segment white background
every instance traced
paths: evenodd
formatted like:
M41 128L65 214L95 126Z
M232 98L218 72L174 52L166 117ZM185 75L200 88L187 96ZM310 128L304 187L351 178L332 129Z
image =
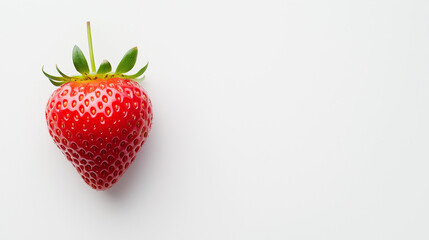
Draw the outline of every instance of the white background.
M1 43L0 128L0 239L163 239L167 240L248 239L429 239L429 1L362 0L358 1L293 1L279 0L159 1L19 1L1 1L0 10ZM50 139L45 122L44 107L54 88L41 73L41 65L54 74L56 63L68 74L74 73L71 57L72 46L76 43L87 53L85 22L91 19L97 66L106 57L115 67L126 50L134 46L139 46L138 66L150 61L143 87L148 91L153 102L154 122L149 138L133 165L119 182L109 191L97 192L88 187Z

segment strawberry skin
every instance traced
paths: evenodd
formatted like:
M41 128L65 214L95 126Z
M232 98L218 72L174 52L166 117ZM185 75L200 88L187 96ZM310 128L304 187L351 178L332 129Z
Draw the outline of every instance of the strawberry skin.
M47 104L45 114L49 132L55 143L80 174L84 181L94 189L101 190L107 189L117 182L135 159L138 152L146 140L151 127L153 116L151 102L145 90L135 81L116 77L108 79L98 79L90 81L71 81L64 84L52 94Z

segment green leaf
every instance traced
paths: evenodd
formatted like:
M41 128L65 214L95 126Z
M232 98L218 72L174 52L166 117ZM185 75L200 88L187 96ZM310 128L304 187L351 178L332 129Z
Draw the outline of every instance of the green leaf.
M89 72L89 67L86 59L83 53L79 47L75 45L72 53L73 63L77 71L83 75L84 74L88 74Z
M118 74L125 73L131 70L134 66L136 62L137 58L138 51L137 47L133 47L135 48L130 49L124 56L120 62L115 72L116 73Z
M52 80L64 82L66 79L62 77L57 77L49 74L44 71L44 66L42 66L42 71L46 77L47 77Z
M104 61L100 64L99 70L98 68L97 74L103 74L111 72L112 68L110 63L106 60L102 60Z
M137 82L140 83L145 80L145 77L147 76L144 76L138 79L135 79L133 80Z
M42 71L44 74L54 86L60 86L66 82L66 79L65 78L53 76L49 74L44 71L44 66L42 66Z
M60 86L64 84L66 82L58 82L54 81L51 79L48 80L55 86Z
M136 73L132 75L125 75L126 78L135 79L142 75L146 70L148 66L148 62L145 66Z
M56 64L56 69L59 73L59 74L65 78L70 78L70 77L66 75L59 69L57 65Z

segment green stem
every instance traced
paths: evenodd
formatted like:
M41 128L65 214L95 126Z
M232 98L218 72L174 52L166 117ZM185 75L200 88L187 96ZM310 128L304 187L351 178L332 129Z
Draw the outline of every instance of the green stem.
M89 48L90 56L91 66L92 72L96 73L96 69L95 65L93 49L92 40L91 32L90 23L91 22L87 21L87 32Z

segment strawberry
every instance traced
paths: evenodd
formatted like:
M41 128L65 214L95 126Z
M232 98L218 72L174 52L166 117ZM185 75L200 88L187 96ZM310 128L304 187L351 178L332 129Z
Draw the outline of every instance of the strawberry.
M146 92L139 84L137 78L145 72L147 64L134 75L123 75L134 67L138 51L136 47L129 50L121 60L115 72L112 72L110 63L104 60L96 71L94 59L89 21L87 25L91 64L91 73L86 59L79 47L75 46L73 50L73 62L76 70L83 75L77 76L67 76L56 67L61 77L57 77L46 73L42 66L42 71L55 86L60 86L52 94L47 104L45 114L49 132L57 146L76 169L86 183L94 189L101 190L107 189L114 185L124 173L135 159L138 152L146 140L152 124L152 110L151 102Z

